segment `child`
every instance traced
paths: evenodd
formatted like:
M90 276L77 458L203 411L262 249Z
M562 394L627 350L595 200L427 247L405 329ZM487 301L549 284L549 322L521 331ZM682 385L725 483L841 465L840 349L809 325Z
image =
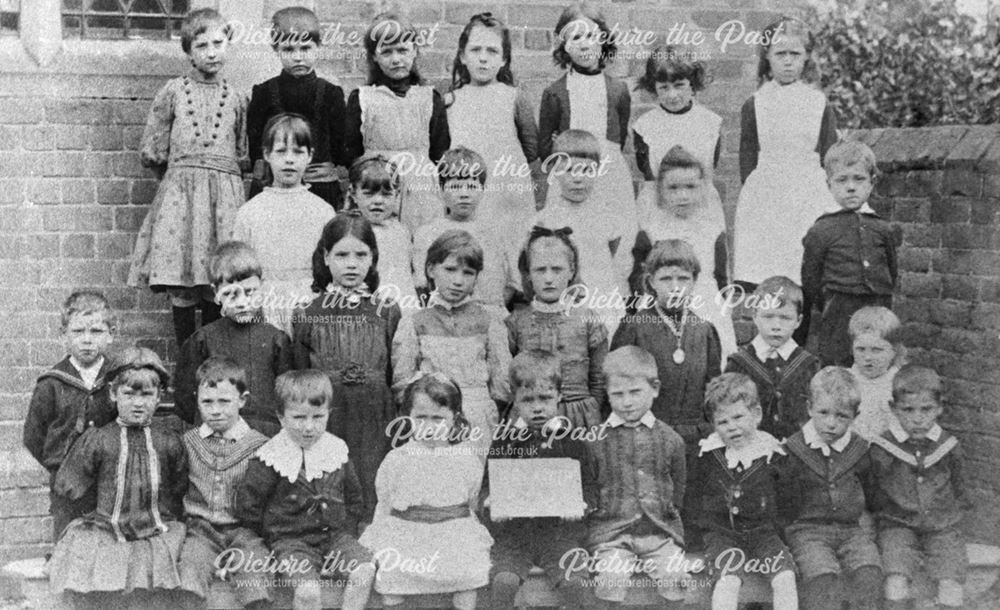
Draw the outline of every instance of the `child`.
M597 157L601 167L594 194L595 200L611 214L632 222L635 214L635 197L630 170L622 154L627 140L631 101L626 83L605 73L605 69L616 53L615 36L598 8L589 2L576 2L565 9L557 21L554 31L556 43L553 55L555 64L568 72L550 85L542 94L539 122L538 147L539 158L545 160L558 151L554 145L557 136L571 129L590 132L598 141ZM559 190L567 185L561 184L550 190L546 205L560 198Z
M783 275L798 281L803 252L800 241L816 218L838 208L825 184L821 161L826 152L837 139L835 116L822 91L802 80L814 71L811 55L813 43L811 34L802 22L786 17L766 27L762 35L758 70L759 90L743 105L741 118L740 173L744 185L740 192L734 224L734 279L743 283L751 290L768 276ZM808 334L810 304L806 301L803 323L795 339L804 345Z
M378 295L398 303L414 302L416 298L413 277L411 254L412 245L410 233L399 221L398 217L401 187L398 167L380 154L368 154L357 159L349 170L350 189L349 196L352 208L357 208L372 226L380 252L377 268L380 280Z
M590 446L600 492L598 505L588 520L588 543L597 572L595 594L601 600L623 602L626 592L623 584L633 569L622 570L621 566L636 566L654 579L659 593L672 609L683 605L684 594L677 581L683 576L672 569L681 556L684 543L684 530L678 509L685 495L686 471L684 441L671 427L655 417L650 409L661 385L657 375L657 363L649 352L634 346L624 346L609 353L603 368L612 413L604 424L603 437Z
M56 477L55 492L72 502L95 492L96 502L90 506L91 512L71 523L56 546L50 564L50 582L54 591L81 593L98 608L122 605L122 595L140 591L139 598L161 589L177 589L182 583L176 564L185 536L185 525L178 520L182 513L181 501L188 485L188 465L182 438L165 426L150 426L162 392L168 381L168 374L159 357L147 348L130 347L122 351L107 373L112 402L117 406L117 421L87 431L71 449Z
M514 401L510 415L500 426L489 455L490 459L569 458L579 462L583 494L588 510L596 508L598 497L595 475L584 442L570 437L566 417L560 415L561 362L559 357L550 352L534 350L519 353L511 363L510 376ZM579 548L585 533L581 523L550 517L540 518L521 518L495 523L491 530L494 539L491 586L492 608L502 610L514 607L515 595L533 565L542 566L554 588L561 589L566 607L582 607L588 596L576 579L566 577L565 557L569 551Z
M861 400L854 377L847 369L827 366L810 381L809 420L800 431L788 438L785 445L789 455L785 463L777 500L779 508L791 524L784 530L803 581L803 606L807 609L841 609L839 576L843 577L844 589L853 609L880 609L882 590L881 563L873 529L865 511L875 497L873 470L867 443L849 430ZM858 524L864 515L866 525Z
M493 308L506 317L506 307L521 287L514 270L516 265L512 259L514 248L513 239L522 237L510 227L501 225L495 216L481 214L478 209L484 198L484 189L487 179L486 163L480 155L466 148L457 148L448 151L443 155L438 167L439 177L445 203L446 216L432 221L419 228L414 235L413 257L417 286L425 289L427 283L424 271L428 248L444 231L456 229L468 231L484 250L483 269L476 282L472 298Z
M416 65L418 50L416 44L426 36L396 14L383 13L375 17L364 38L368 69L368 84L352 91L348 99L345 138L346 155L352 161L366 153L382 152L406 170L402 172L403 180L400 219L412 234L419 226L442 215L443 209L434 176L433 165L450 146L450 140L446 112L442 98L433 87L424 85Z
M637 164L646 181L659 181L660 165L667 152L679 145L695 157L702 171L705 217L715 225L726 226L720 196L711 179L718 163L721 147L721 117L697 102L695 96L707 83L706 70L703 62L673 46L659 46L654 49L647 60L645 74L639 79L636 89L642 89L656 97L657 106L640 116L632 127L632 132ZM645 188L647 197L654 196L649 187Z
M874 503L884 570L886 574L885 593L887 610L895 610L911 607L909 585L917 567L918 558L923 554L925 574L938 583L938 608L961 608L963 604L963 584L967 562L966 548L958 525L969 503L965 495L961 473L962 456L957 439L941 428L937 421L943 410L940 378L933 370L907 364L893 378L893 410L896 420L890 423L888 431L873 441L871 452L878 489Z
M588 303L600 303L602 315L609 334L613 333L625 311L623 295L627 292L627 272L622 261L632 249L631 238L635 233L635 225L622 219L628 215L621 211L604 208L594 193L595 183L600 174L601 151L599 141L588 132L572 129L560 133L552 147L553 160L550 178L560 184L558 198L549 200L545 208L536 216L535 224L550 229L571 228L580 249L580 277L587 288L586 299Z
M339 168L348 165L343 147L345 107L343 90L338 86L316 75L315 67L322 42L321 23L312 11L302 6L293 6L276 11L271 19L270 40L272 48L277 54L283 68L279 75L253 87L247 112L247 130L250 158L254 165L254 179L249 196L256 197L266 185L266 158L267 146L266 125L274 117L284 113L295 113L307 120L312 130L313 140L308 156L305 160L304 179L312 194L320 197L338 211L344 203L338 180ZM272 166L270 178L277 178Z
M701 499L698 518L705 532L706 556L717 580L712 597L712 610L733 610L737 608L742 579L741 572L749 566L765 565L764 576L770 576L775 608L794 610L798 607L794 567L791 554L778 535L776 496L784 450L778 440L758 427L763 416L754 383L748 376L737 373L724 373L710 382L705 390L705 410L716 431L701 442L694 476Z
M325 226L313 254L313 290L322 295L304 309L297 312L293 320L293 353L295 369L309 368L321 370L332 379L334 390L330 404L329 430L347 443L361 483L365 520L369 521L375 506L375 476L379 465L390 448L385 428L396 415L390 387L390 346L400 318L400 308L396 305L373 296L379 285L378 267L379 250L371 224L356 213L341 213Z
M691 296L698 301L692 304L692 309L698 316L714 325L719 335L723 360L736 350L736 338L727 300L722 299L728 284L728 254L724 219L715 217L709 206L713 205L706 197L706 172L700 161L684 148L677 146L669 150L658 165L655 206L644 206L633 251L634 264L629 286L633 294L643 294L642 265L654 243L668 239L680 239L691 245L697 259L712 264L713 274L697 274Z
M391 451L379 469L377 478L378 502L375 518L360 540L375 553L379 566L375 588L382 596L385 607L401 606L405 595L433 593L453 593L452 605L461 610L476 608L476 589L487 584L490 564L489 553L493 540L475 515L483 474L483 463L467 445L455 443L467 432L468 424L463 415L463 397L458 385L442 374L432 373L419 376L407 386L402 399L402 412L414 425L408 443ZM405 569L405 565L418 565L432 557L433 568L423 570Z
M490 13L482 13L472 16L460 35L452 72L451 94L446 97L449 128L452 138L452 147L467 147L485 157L485 168L492 178L482 215L492 220L501 233L508 230L518 234L525 232L535 209L535 199L530 164L536 160L538 131L533 109L526 95L515 86L511 66L511 35L508 27Z
M829 187L841 210L821 216L806 234L802 242L805 249L801 273L807 301L811 300L822 312L819 341L819 355L824 364L850 365L852 360L848 334L848 326L851 315L863 306L879 306L891 308L893 290L898 278L895 234L890 225L870 208L867 201L875 183L876 161L873 151L863 142L841 142L830 148L825 158Z
M485 456L490 445L492 432L498 421L497 401L506 404L509 400L508 370L511 358L506 327L496 314L470 299L478 275L483 269L483 250L468 232L448 229L430 245L424 270L432 291L426 307L403 319L393 339L392 354L393 380L398 392L417 372L437 372L449 376L461 388L462 410L471 425L471 444Z
M729 357L725 372L737 372L749 376L756 385L762 411L761 429L779 438L785 438L795 433L808 419L807 408L810 380L821 368L819 359L798 345L792 337L803 318L803 296L800 287L786 277L777 276L763 280L753 294L755 303L753 320L758 332L753 340Z
M218 561L229 548L266 557L267 552L260 538L250 530L241 526L234 515L235 493L247 470L251 457L269 439L250 427L240 415L249 398L246 371L233 361L222 357L211 357L198 367L198 409L203 423L197 428L189 430L183 437L189 468L189 486L183 500L187 534L182 548L179 565L182 587L203 600L207 597L213 575L219 568ZM268 598L267 591L255 582L262 575L243 569L233 571L233 591L242 607L265 604Z
M892 311L883 307L863 307L852 315L848 328L853 343L854 364L851 369L861 395L861 403L852 426L853 430L869 441L881 436L894 420L891 409L892 395L892 381L905 359L905 349L902 344L900 320Z
M105 356L113 340L115 318L107 299L98 291L74 291L62 306L61 328L68 355L38 378L28 409L23 430L23 443L31 455L49 472L50 512L53 518L53 543L58 540L66 526L75 518L81 516L88 500L74 506L54 492L56 475L68 452L78 438L89 428L99 428L114 420L115 412L105 380L109 364Z
M180 417L189 423L196 424L198 383L197 371L204 361L213 356L222 356L233 360L248 373L248 403L240 413L251 427L269 437L277 433L280 428L277 417L277 398L274 392L274 380L292 366L291 342L286 334L262 320L260 315L261 267L254 250L242 242L225 242L217 248L210 262L210 279L223 315L221 319L199 329L182 346L178 355L175 392L176 408Z
M244 525L262 536L273 553L273 564L294 583L294 608L321 608L320 576L348 576L341 607L351 609L364 609L367 603L375 570L370 554L356 539L357 525L364 512L361 488L345 442L326 431L334 392L327 374L316 370L297 370L284 373L276 381L282 430L260 448L250 462L243 480L236 490L234 516Z
M530 279L532 300L529 307L516 310L506 321L512 354L534 350L548 351L559 356L561 385L558 415L566 417L574 428L589 428L600 424L606 395L602 367L608 351L607 331L595 312L585 306L576 306L568 287L577 283L578 251L569 234L570 230L551 230L536 226L532 231L519 261L522 275Z
M263 273L264 314L267 321L287 333L291 330L290 316L293 310L312 298L310 260L314 242L323 227L336 213L328 203L310 192L308 185L303 184L303 177L314 150L310 126L303 117L289 114L278 114L269 120L264 130L263 139L264 160L270 165L273 183L238 210L232 234L232 239L248 243L258 254Z
M128 282L133 288L147 285L155 292L168 292L171 298L176 339L179 346L195 331L195 308L201 305L203 326L219 318L209 290L208 260L219 238L230 235L236 211L245 201L241 167L247 156L245 125L246 100L219 74L225 63L231 30L217 10L205 8L188 13L181 25L181 45L193 65L193 70L186 75L169 81L159 92L154 100L143 135L140 156L143 165L153 168L163 179L137 237Z

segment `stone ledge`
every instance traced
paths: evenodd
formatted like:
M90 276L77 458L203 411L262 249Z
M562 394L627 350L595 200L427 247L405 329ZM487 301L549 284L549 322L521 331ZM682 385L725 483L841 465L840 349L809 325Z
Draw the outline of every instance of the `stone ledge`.
M891 128L864 130L849 130L844 133L844 139L861 141L867 144L874 150L880 169L885 172L894 172L914 170L961 169L983 172L1000 171L1000 125L960 125L917 128Z

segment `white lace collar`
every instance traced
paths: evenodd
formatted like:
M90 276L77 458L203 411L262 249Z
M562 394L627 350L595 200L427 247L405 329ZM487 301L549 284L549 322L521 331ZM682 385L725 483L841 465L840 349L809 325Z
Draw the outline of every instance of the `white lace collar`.
M740 449L727 448L716 431L699 442L699 455L721 448L725 448L725 455L728 468L733 469L738 467L749 468L754 461L762 457L766 457L769 464L774 454L786 455L784 449L780 441L765 431L757 430L753 442Z
M334 472L348 461L348 447L344 441L329 433L324 433L310 448L303 450L286 431L282 430L277 435L261 446L256 456L293 484L304 467L306 482L322 477L324 473Z
M463 306L473 300L469 294L458 302L454 303L445 300L436 290L430 294L427 307L438 306L449 311Z
M541 313L556 313L564 315L568 315L569 311L572 306L572 303L565 302L566 300L562 298L552 303L545 303L536 298L532 300L530 305L533 311Z

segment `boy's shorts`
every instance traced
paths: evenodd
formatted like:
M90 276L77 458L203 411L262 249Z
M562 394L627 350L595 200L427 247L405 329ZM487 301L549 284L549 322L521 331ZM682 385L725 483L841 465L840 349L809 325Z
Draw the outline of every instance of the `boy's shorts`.
M704 536L709 570L716 581L725 575L733 575L741 579L750 574L758 574L769 580L773 579L778 573L785 571L795 572L795 563L787 546L783 543L774 526L767 525L743 531L738 531L715 527L706 528ZM758 560L751 564L750 559Z
M633 574L645 574L655 582L658 593L665 599L676 600L685 598L681 587L687 575L683 570L684 551L669 537L662 533L650 533L643 531L635 533L626 532L607 542L598 544L592 549L593 565L597 568L595 594L597 598L606 601L623 602L627 592L629 581ZM636 569L629 569L634 564Z
M965 544L961 534L954 526L943 530L919 532L911 528L899 526L883 526L878 533L878 542L882 552L882 561L886 575L901 575L911 579L917 573L922 554L925 559L924 568L927 575L936 580L952 580L964 582L968 561Z
M354 536L341 532L334 532L327 536L311 536L275 540L271 547L279 566L285 561L288 568L284 573L294 579L316 580L321 577L336 580L346 580L353 570L364 563L373 563L373 555L366 547L362 546Z
M532 566L542 567L553 587L566 580L566 570L578 564L584 564L586 551L582 546L581 541L585 533L582 523L570 522L560 522L556 519L518 519L514 522L491 526L494 542L491 552L491 578L502 572L514 573L525 581ZM572 573L570 577L587 578L586 569Z
M254 561L266 558L269 553L261 538L249 529L237 526L216 526L204 519L193 517L186 521L186 535L180 555L179 566L182 587L203 599L207 597L212 580L219 568L229 566L233 568L232 573L227 575L235 584L233 592L242 607L254 602L268 599L267 586L271 576L269 572L238 569L244 566L249 567Z
M804 581L826 574L849 573L866 566L881 567L880 557L873 530L864 528L857 524L831 523L797 523L786 528L785 532L797 567Z

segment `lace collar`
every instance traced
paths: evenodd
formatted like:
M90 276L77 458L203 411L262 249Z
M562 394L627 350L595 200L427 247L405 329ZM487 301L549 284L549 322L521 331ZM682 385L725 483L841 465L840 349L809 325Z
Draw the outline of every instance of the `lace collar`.
M757 430L754 441L740 449L727 448L719 435L716 431L699 442L699 456L711 451L724 448L728 468L733 469L738 467L749 468L755 460L765 456L769 464L774 454L785 455L785 451L780 441L765 431Z
M295 482L304 467L306 481L320 478L326 473L334 472L348 461L348 447L344 441L329 433L324 433L309 449L304 449L297 444L286 431L283 430L259 448L257 455L264 463L272 468L291 483Z

